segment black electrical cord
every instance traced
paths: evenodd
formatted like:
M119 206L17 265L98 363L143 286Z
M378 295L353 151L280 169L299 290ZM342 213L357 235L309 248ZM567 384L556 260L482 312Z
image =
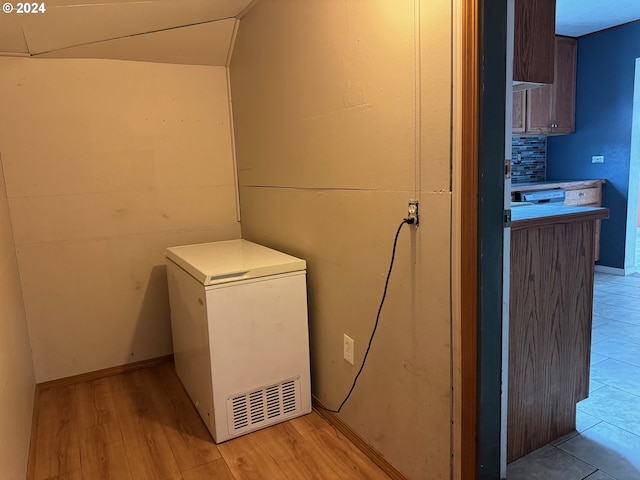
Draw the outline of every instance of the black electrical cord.
M400 232L404 224L413 224L416 220L413 218L405 218L399 225L395 235L390 264L380 305L379 306L375 322L363 360L358 372L355 377L348 393L337 410L326 408L323 409L332 413L340 413L341 410L350 397L363 370L379 323L381 313L385 300L389 282L393 267L398 239Z

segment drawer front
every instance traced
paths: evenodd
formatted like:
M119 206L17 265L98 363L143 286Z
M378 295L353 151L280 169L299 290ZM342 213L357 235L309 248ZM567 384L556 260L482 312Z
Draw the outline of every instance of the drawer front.
M601 204L601 188L585 188L587 189L573 190L567 190L565 193L565 205L571 205L575 206L592 204L597 205Z

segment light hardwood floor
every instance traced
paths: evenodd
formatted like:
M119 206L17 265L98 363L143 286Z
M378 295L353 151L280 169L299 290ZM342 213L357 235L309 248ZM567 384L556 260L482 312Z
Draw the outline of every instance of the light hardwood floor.
M390 478L347 439L315 412L217 445L213 441L174 372L173 363L168 362L152 367L76 384L48 388L41 391L35 438L35 462L31 478L37 480L202 480L246 480L359 479L386 480Z

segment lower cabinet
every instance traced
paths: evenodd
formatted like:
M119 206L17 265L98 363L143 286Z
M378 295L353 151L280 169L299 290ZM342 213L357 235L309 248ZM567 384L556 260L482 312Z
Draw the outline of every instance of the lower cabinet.
M512 222L511 251L508 388L507 433L507 461L511 462L574 430L576 426L576 402L588 397L594 270L594 219L586 213L574 219L565 220L562 215L551 217L548 222L539 222L526 226L516 220Z

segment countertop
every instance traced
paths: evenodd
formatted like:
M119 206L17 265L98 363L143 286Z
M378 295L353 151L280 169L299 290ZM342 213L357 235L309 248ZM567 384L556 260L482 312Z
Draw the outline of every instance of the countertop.
M587 180L552 180L536 182L513 183L511 187L511 192L521 192L539 190L543 189L562 188L566 190L574 190L586 188L593 188L606 183L606 179L591 179Z
M605 219L609 217L609 209L600 207L587 207L556 205L545 204L543 205L534 205L518 206L511 209L511 231L550 225L590 220Z

